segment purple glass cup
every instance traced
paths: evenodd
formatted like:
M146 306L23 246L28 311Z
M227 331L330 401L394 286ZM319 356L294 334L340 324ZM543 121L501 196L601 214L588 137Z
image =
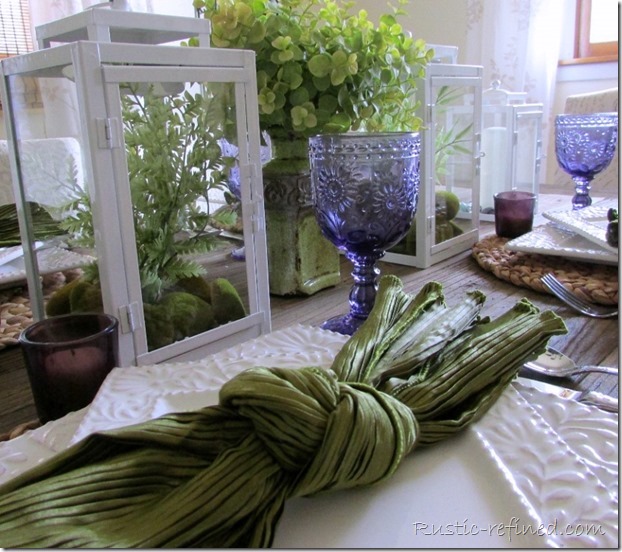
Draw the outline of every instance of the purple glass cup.
M530 192L518 191L514 190L512 191L500 192L494 195L495 230L498 237L515 238L532 231L536 200L536 195Z
M57 419L73 411L81 409L91 403L101 385L110 371L117 365L118 355L118 320L111 315L96 313L75 313L73 314L51 317L32 324L21 333L19 340L24 358L38 416L42 424Z

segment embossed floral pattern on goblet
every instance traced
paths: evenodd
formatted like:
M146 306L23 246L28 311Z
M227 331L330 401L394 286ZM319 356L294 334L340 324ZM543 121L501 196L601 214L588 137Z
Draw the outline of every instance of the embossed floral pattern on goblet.
M562 169L571 176L575 184L575 195L572 200L574 210L589 206L592 202L589 192L591 182L596 175L608 167L614 155L616 147L618 130L618 113L596 113L594 114L561 114L555 118L556 136L555 147L557 160Z
M350 293L350 311L348 315L327 321L322 327L351 335L366 318L374 304L378 272L375 263L391 247L400 241L408 231L417 205L420 176L419 172L420 138L418 133L349 133L319 135L309 139L309 149L313 200L317 221L325 237L341 250L354 265L352 274L355 283Z

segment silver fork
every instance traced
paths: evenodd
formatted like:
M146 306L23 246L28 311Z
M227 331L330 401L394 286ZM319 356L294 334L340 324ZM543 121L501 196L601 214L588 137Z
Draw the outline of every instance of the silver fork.
M541 277L541 281L548 290L569 306L581 313L594 318L610 318L618 316L618 309L608 309L605 307L599 307L587 302L576 295L567 290L559 280L550 272Z

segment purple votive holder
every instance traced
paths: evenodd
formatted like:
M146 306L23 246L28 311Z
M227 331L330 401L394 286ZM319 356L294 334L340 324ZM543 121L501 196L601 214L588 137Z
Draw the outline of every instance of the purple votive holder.
M494 208L495 228L497 236L508 238L515 238L532 231L536 200L536 195L530 192L518 191L510 191L500 192L494 195Z
M75 313L73 314L51 317L32 324L21 333L19 340L22 350L38 416L42 424L57 419L69 413L80 409L91 403L104 380L111 370L117 365L118 353L118 320L110 315L98 313Z

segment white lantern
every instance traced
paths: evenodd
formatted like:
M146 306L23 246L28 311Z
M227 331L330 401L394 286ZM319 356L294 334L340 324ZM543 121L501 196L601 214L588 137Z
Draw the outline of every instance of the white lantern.
M514 93L502 89L500 81L494 81L491 87L483 92L481 149L482 153L480 172L481 191L480 196L480 219L489 221L494 220L493 195L501 191L520 190L538 194L539 186L539 175L542 157L542 130L543 104L526 104L526 92Z
M96 8L43 27L38 35L43 44L71 42L1 61L2 97L11 161L12 177L24 249L28 285L35 320L45 317L39 274L64 268L63 255L78 255L84 252L55 242L44 242L45 250L36 248L29 204L37 196L54 218L64 224L71 220L79 229L68 243L89 235L88 227L75 216L92 216L92 247L86 251L96 259L103 310L119 318L120 366L196 358L271 331L260 154L255 58L251 51L158 45L161 40L177 40L209 31L209 22L192 18L180 18ZM233 260L229 253L240 246L239 240L227 241L222 230L210 226L208 189L223 185L226 162L217 143L222 136L238 148L241 191L240 225L246 260ZM228 320L229 308L217 315L214 297L195 293L187 311L161 307L163 298L188 288L168 287L170 274L183 275L186 267L198 265L205 268L207 281L233 285L244 311ZM42 112L29 115L15 91L24 77L38 79L44 98ZM71 144L60 164L45 158L53 149L47 143ZM45 267L45 251L59 249L58 261ZM84 19L106 20L94 30ZM32 155L33 147L43 144L37 156ZM58 117L58 105L69 107ZM116 37L128 43L105 42ZM102 42L81 41L94 38L92 31ZM43 121L37 125L30 124L34 117ZM208 240L215 249L206 251ZM57 165L65 170L50 170Z
M472 205L479 205L479 142L481 119L482 79L482 67L449 63L431 63L426 68L426 74L420 86L423 119L421 180L416 214L408 236L385 256L385 261L424 268L470 248L479 239L479 210Z
M96 7L38 26L35 31L40 50L49 47L55 43L67 43L82 40L109 42L150 44L156 45L175 42L196 36L202 46L208 47L211 25L210 20L194 18L128 11ZM119 6L112 4L113 8Z

